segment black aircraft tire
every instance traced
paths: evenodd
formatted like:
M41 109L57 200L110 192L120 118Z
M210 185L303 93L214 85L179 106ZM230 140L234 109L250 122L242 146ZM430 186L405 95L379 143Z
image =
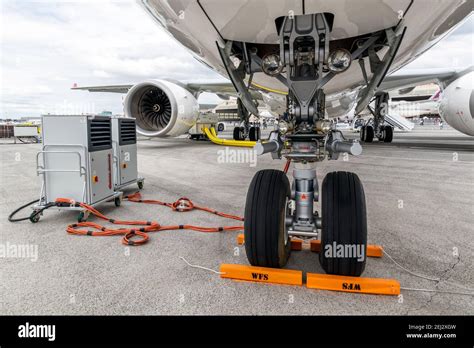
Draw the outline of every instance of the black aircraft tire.
M364 137L365 137L364 141L368 143L369 143L373 142L374 136L374 128L372 126L368 125L369 126L365 126L365 132Z
M243 140L243 127L235 127L233 131L233 139L238 141Z
M391 143L393 140L393 132L394 128L391 126L385 126L384 131L384 137L383 141L386 143Z
M284 267L288 260L291 250L291 242L286 230L286 207L291 195L289 182L285 173L278 170L262 170L256 173L250 185L247 196L245 210L244 226L245 248L249 263L254 266L279 268Z
M331 172L326 175L322 185L322 197L321 214L322 218L321 247L319 254L319 260L322 267L328 274L351 276L359 276L364 272L367 255L367 228L366 205L364 190L361 181L355 173L345 172ZM344 251L343 255L336 255L340 247Z

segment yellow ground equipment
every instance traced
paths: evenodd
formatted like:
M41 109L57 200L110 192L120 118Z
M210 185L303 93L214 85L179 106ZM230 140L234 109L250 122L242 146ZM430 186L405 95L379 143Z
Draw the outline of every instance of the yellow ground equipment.
M246 147L254 147L256 143L255 141L247 141L243 140L243 141L238 140L224 139L219 138L214 128L212 126L210 129L204 126L203 130L209 139L211 141L216 144L221 145L229 146Z

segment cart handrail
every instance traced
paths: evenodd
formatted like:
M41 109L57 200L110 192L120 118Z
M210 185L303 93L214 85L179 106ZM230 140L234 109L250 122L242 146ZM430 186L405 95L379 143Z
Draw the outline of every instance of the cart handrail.
M43 152L46 148L46 147L51 146L70 147L80 147L85 150L87 151L87 147L85 145L81 144L44 144L42 148Z
M62 151L56 150L52 151L48 151L42 150L44 151L39 151L36 155L36 167L37 175L38 175L49 172L78 172L80 176L85 176L86 174L86 169L82 164L81 157L81 153L78 151ZM44 169L44 154L49 154L47 153L69 154L74 154L78 156L78 159L79 169ZM39 156L43 154L43 164L42 167L39 163Z

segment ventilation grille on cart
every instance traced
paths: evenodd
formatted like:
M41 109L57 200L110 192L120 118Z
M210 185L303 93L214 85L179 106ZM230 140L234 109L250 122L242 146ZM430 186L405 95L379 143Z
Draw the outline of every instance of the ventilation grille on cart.
M120 119L119 122L119 133L120 131L119 143L120 145L124 145L135 144L136 142L136 130L135 119Z
M89 121L89 151L96 151L108 149L112 147L112 143L111 122L110 118L95 118L90 120Z

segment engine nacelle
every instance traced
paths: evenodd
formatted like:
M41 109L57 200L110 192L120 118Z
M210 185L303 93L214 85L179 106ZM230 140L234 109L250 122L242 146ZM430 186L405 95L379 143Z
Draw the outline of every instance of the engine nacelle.
M124 105L124 109L125 115L136 119L137 128L137 132L142 135L152 137L165 137L169 136L174 137L185 134L197 121L199 114L199 106L197 100L189 91L178 85L169 81L163 80L149 80L137 84L130 89L125 98Z
M440 113L443 119L453 128L465 134L474 136L474 92L472 84L473 73L469 73L450 84L444 91L439 108Z

